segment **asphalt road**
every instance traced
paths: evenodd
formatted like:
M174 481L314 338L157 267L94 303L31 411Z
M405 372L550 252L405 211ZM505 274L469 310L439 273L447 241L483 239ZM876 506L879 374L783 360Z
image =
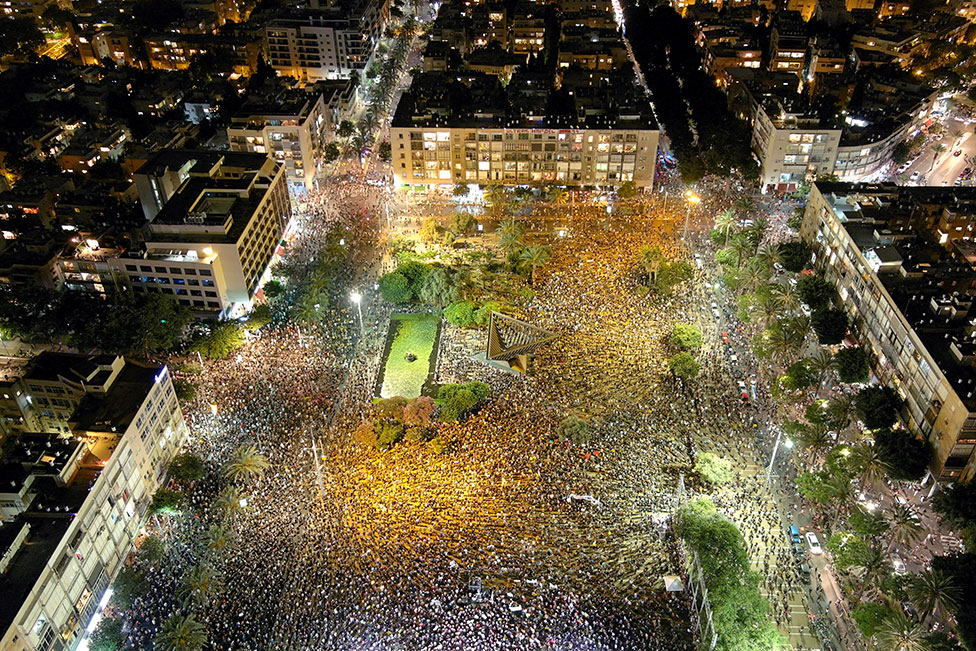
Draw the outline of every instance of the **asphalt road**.
M904 174L895 177L897 181L903 184L924 185L943 185L952 186L956 180L966 167L976 167L976 137L973 132L973 126L958 118L953 117L945 121L945 136L940 141L947 149L937 156L932 149L935 142L927 144L923 152ZM914 172L920 172L920 177L914 184L910 180ZM957 151L961 151L960 156L953 155ZM953 136L957 133L962 133L958 138ZM971 185L972 179L964 184Z

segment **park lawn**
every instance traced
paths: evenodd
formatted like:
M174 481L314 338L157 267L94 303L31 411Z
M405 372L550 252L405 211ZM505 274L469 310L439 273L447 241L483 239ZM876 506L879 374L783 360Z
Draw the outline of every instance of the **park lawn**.
M432 354L436 340L438 321L438 317L427 315L397 315L392 318L391 327L398 327L385 362L381 397L400 396L413 399L420 396L422 388L429 375ZM406 357L410 352L418 358L412 362L407 362Z

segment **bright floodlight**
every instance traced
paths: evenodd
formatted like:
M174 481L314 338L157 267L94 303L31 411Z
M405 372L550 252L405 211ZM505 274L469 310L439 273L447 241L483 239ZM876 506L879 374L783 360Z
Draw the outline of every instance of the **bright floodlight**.
M350 294L350 299L355 303L359 304L361 300L361 294L357 291L352 291Z

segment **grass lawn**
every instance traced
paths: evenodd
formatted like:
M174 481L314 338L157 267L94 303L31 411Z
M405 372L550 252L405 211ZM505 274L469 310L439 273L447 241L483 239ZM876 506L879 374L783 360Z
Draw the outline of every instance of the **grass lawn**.
M391 328L398 328L385 361L381 397L401 396L407 398L415 398L421 395L421 391L430 371L439 320L437 316L423 315L394 315L391 321ZM412 362L406 361L410 353L417 358Z

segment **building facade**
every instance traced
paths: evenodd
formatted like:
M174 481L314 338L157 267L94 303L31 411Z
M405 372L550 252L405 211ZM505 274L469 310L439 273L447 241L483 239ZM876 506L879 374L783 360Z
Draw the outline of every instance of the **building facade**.
M77 477L65 489L64 501L78 500L62 515L39 517L29 509L20 516L29 526L23 542L34 547L30 558L17 558L23 551L14 552L12 560L18 572L7 575L0 647L4 651L51 651L77 648L108 601L110 584L132 550L152 496L164 482L168 464L186 438L187 429L165 366L144 366L128 361L105 396L88 395L74 415L73 433L89 441L90 449L104 452L102 471L96 476Z
M660 131L648 129L616 129L418 128L394 126L391 131L394 172L398 185L431 186L461 183L499 183L509 185L549 182L574 186L614 186L631 180L639 188L651 188L653 181Z

